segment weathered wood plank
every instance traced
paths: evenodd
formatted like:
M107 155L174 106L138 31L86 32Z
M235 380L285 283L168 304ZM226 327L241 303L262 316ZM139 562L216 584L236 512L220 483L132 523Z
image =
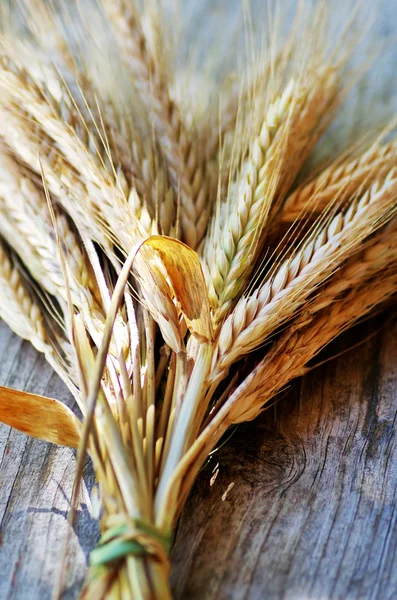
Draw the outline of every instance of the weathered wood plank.
M202 472L182 517L172 555L175 598L219 599L268 598L394 598L397 593L397 578L393 570L397 540L395 492L397 480L396 441L397 322L358 348L316 369L256 422L241 426ZM66 518L75 462L73 452L33 440L2 425L0 429L0 521L1 525L0 568L3 575L0 581L0 598L49 598L60 573L60 560L67 535ZM9 332L3 324L1 331L1 381L68 400L68 393L37 354ZM97 527L89 512L89 499L85 490L80 512L69 543L68 597L75 598L83 575L87 553L96 541ZM350 339L332 349L335 353L355 341ZM370 326L369 333L379 326L375 323ZM366 337L361 326L358 335ZM90 473L86 484L93 484Z
M182 517L173 554L176 598L234 600L265 598L294 600L298 598L359 599L389 599L397 597L397 577L394 567L397 546L396 503L397 467L396 422L397 410L397 323L393 324L362 346L316 369L256 422L241 427L201 474ZM215 471L219 473L211 486Z
M31 438L0 423L0 598L46 599L51 597L61 572L62 560L69 529L66 522L75 470L75 452L68 448L61 448ZM0 323L0 382L4 385L57 398L72 406L72 400L68 391L43 358L29 345L13 335L4 323ZM86 472L79 513L73 531L69 533L68 554L67 597L75 598L82 582L88 553L97 539L99 525L91 518L89 510L90 502L88 493L94 482L90 466Z

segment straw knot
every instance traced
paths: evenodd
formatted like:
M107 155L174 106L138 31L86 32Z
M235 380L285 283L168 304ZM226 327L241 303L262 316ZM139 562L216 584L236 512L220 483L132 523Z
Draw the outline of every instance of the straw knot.
M90 565L95 566L107 565L126 558L131 555L141 556L148 555L164 565L169 566L168 556L171 546L172 541L170 536L165 534L153 525L138 519L133 520L129 519L123 523L109 528L103 533L97 546L91 553L90 558Z

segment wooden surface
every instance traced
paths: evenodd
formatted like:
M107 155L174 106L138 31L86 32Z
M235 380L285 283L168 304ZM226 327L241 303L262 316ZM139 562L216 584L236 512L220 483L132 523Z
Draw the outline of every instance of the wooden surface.
M395 569L397 545L396 501L397 467L396 421L397 413L397 322L383 317L363 326L330 348L328 355L337 354L371 335L368 341L317 368L299 382L257 421L240 427L203 470L194 488L180 522L172 555L173 569L172 580L177 599L218 600L262 599L279 600L391 600L397 597L397 574ZM68 534L66 519L75 463L74 451L34 440L5 426L0 426L0 599L44 600L49 598L59 576L64 545ZM0 328L0 383L69 400L68 392L39 355L27 344L23 343L2 324ZM84 494L75 526L68 539L69 563L66 598L76 598L82 579L87 555L97 539L97 524L91 513L89 493L93 484L91 468L87 464Z
M91 516L89 492L92 488L94 481L91 465L86 469L83 493L74 530L68 534L67 517L75 469L75 452L68 448L62 448L33 439L0 423L0 599L43 600L50 598L59 578L67 537L69 551L67 557L69 561L66 598L76 598L84 575L86 559L98 536L98 524ZM72 406L73 402L68 391L43 358L27 343L22 341L0 322L0 384L57 398Z
M214 600L268 599L273 600L391 600L397 597L397 509L396 500L397 466L396 422L397 412L397 321L389 322L379 331L381 321L377 320L351 334L341 342L334 343L328 352L338 353L371 334L376 334L367 343L314 370L254 423L242 425L203 471L191 495L180 523L173 555L175 591L177 599Z
M396 508L397 459L396 436L397 394L397 322L391 320L382 328L384 317L360 327L353 335L335 344L329 352L335 354L373 332L371 340L314 370L255 422L240 427L203 470L188 501L180 523L172 553L174 590L177 600L391 600L397 597L396 551L397 541ZM94 480L91 467L87 462L79 514L72 532L66 523L75 467L75 452L28 438L0 424L0 600L49 600L59 579L67 541L67 599L77 598L89 552L99 537L93 499ZM0 384L52 396L73 405L69 394L42 357L0 323ZM377 62L370 84L363 85L341 122L345 135L347 122L353 135L385 117L396 106L395 53ZM212 30L220 31L239 18L226 0L200 2L188 0L196 30L202 29L203 13L211 7ZM380 0L376 3L380 16L375 31L383 35L396 30L397 0ZM378 85L381 93L373 94L372 87Z

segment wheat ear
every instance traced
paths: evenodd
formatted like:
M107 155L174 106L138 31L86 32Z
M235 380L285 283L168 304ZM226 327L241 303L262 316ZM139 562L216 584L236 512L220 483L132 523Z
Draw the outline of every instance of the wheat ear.
M329 306L344 293L356 288L373 277L379 277L382 273L394 268L397 263L397 242L396 231L397 223L395 218L385 230L371 238L362 251L350 258L345 266L335 273L329 283L326 283L314 297L304 311L304 315L311 315Z
M161 150L166 161L175 190L179 193L181 206L180 217L183 240L193 248L197 247L204 234L209 214L210 193L205 165L200 158L196 137L193 132L188 131L177 106L170 96L167 83L156 65L142 29L140 21L132 5L124 0L102 0L102 5L132 73L134 83L140 94L140 98L151 116ZM200 154L205 155L205 150Z
M330 342L355 322L370 312L373 308L382 304L397 291L397 277L394 264L394 272L386 277L381 274L373 281L354 289L345 297L319 313L310 323L304 326L305 315L300 323L290 328L272 348L268 355L259 364L243 383L240 389L241 395L239 400L240 406L236 406L231 415L232 422L239 422L253 419L261 412L263 405L282 389L293 379L303 375L309 370L307 363L313 358Z
M252 144L249 156L242 168L240 180L232 187L231 192L213 216L210 226L209 233L206 237L202 254L209 287L211 305L220 317L229 310L232 303L242 286L241 279L246 270L247 264L252 261L255 250L255 242L265 224L271 201L268 166L269 152L273 141L282 124L287 120L295 89L295 83L292 79L281 96L272 103L268 110L259 134Z
M158 224L158 230L166 234L170 233L171 227L175 220L175 211L176 201L175 194L162 158L152 140L147 140L144 133L140 132L138 126L130 123L131 119L118 114L110 99L98 100L92 89L93 83L86 80L84 73L78 73L80 91L84 105L82 109L76 109L74 97L67 105L72 117L64 119L78 135L73 123L85 124L85 135L82 139L84 145L89 149L88 138L88 131L92 141L90 151L99 147L106 158L105 164L111 162L116 170L120 183L126 195L134 188L137 192L135 200L139 198L139 204L135 208L137 218L148 232L159 233L154 226L154 218ZM85 120L85 114L89 113Z
M259 137L255 140L248 159L242 169L241 182L232 192L236 199L228 198L225 204L215 216L203 250L205 272L207 277L211 302L215 313L215 322L219 323L226 316L245 287L247 279L251 273L260 249L263 244L263 233L269 219L277 212L277 208L306 155L323 127L322 122L325 112L336 99L335 71L330 67L316 74L319 80L313 79L316 84L313 90L298 85L291 81L279 99L270 107Z
M132 142L131 159L134 170L133 169L132 183L138 192L138 197L147 200L148 207L153 218L157 219L159 231L165 235L169 235L173 230L176 218L176 198L174 190L171 185L161 157L156 155L154 150L150 145L140 140ZM146 229L154 228L149 224L145 224Z
M348 159L343 162L332 165L310 182L301 186L288 197L278 217L278 223L292 223L301 217L306 215L310 218L317 215L325 209L334 201L342 202L347 200L360 189L364 192L363 187L368 187L373 179L381 176L397 164L397 145L395 141L389 144L380 146L377 144L355 159Z
M114 168L127 195L133 185L142 201L137 209L137 216L142 219L149 230L156 234L150 221L156 214L161 230L169 233L174 214L175 197L164 167L151 141L146 142L137 125L133 126L130 118L123 116L109 97L103 98L103 93L88 76L83 66L75 63L70 55L65 55L66 46L61 53L74 79L74 85L79 90L72 94L66 83L56 71L41 61L37 74L32 72L32 65L25 60L24 68L18 67L18 79L25 79L25 86L32 85L32 81L39 84L40 89L34 87L36 94L41 94L59 117L68 127L71 133L75 135L97 165L104 166L110 171ZM56 32L57 26L50 14L46 13L45 18ZM56 38L57 43L64 41L60 32ZM13 70L17 70L14 63Z
M14 226L10 241L17 250L22 259L34 276L47 291L53 295L62 297L66 300L65 282L58 256L58 251L54 227L62 241L62 248L67 256L69 282L74 302L80 306L82 298L91 308L94 315L97 311L96 302L99 298L96 283L90 264L81 247L81 242L70 226L66 215L58 208L54 208L55 224L52 223L48 207L44 196L11 157L0 151L0 210L3 214L4 223L8 219ZM36 264L39 271L35 270Z
M125 195L120 178L115 179L92 163L87 170L83 164L80 172L66 159L62 152L35 120L14 104L11 104L12 111L0 105L0 134L17 157L25 162L41 176L42 170L50 190L75 221L80 231L97 241L112 256L112 244L116 243L126 254L136 242L137 243L152 233L152 221L143 207L134 187L129 193L129 197ZM75 146L79 144L78 138L74 137ZM0 103L6 99L0 97ZM145 229L149 222L149 230ZM63 127L60 121L59 128ZM66 131L68 137L71 133Z
M27 280L22 274L13 256L8 251L0 236L0 289L1 293L0 316L17 335L28 341L40 352L44 354L48 362L66 384L74 395L77 395L70 376L74 363L72 350L70 344L48 329L44 313L31 290Z
M93 162L97 165L104 165L109 170L111 166L106 146L103 141L98 130L90 120L86 121L69 94L64 88L62 80L54 73L53 77L58 84L59 91L57 99L50 91L45 82L41 83L36 79L32 77L27 69L14 62L8 55L2 54L0 61L0 84L4 93L8 94L16 101L44 127L47 133L60 147L71 164L78 168Z
M87 187L81 177L62 155L56 146L43 130L25 111L21 110L9 103L11 110L1 105L5 98L0 95L0 135L17 159L25 163L40 176L42 167L46 181L52 194L54 194L66 210L78 224L79 229L83 229L91 237L105 248L109 247L107 235L103 232L102 223L99 219L98 210L89 198Z
M123 237L122 244L128 240L139 241L148 235L141 221L133 212L127 201L126 194L129 190L123 189L125 177L107 169L96 150L86 146L85 140L80 140L79 136L72 126L64 121L61 114L53 101L48 99L48 94L32 81L24 70L11 63L3 55L0 66L0 84L3 88L5 94L14 100L14 110L18 113L18 108L15 103L21 103L24 111L35 119L46 136L51 138L64 158L66 163L73 167L74 173L66 172L62 169L59 174L59 165L57 171L62 182L70 175L74 182L77 173L86 188L86 193L78 196L80 201L84 201L97 221L111 225L108 229L118 232ZM79 213L85 212L79 206ZM133 188L130 193L136 194ZM36 158L33 164L38 163Z
M10 258L1 240L0 241L0 283L2 294L2 298L0 304L0 316L13 330L16 334L32 343L37 350L44 353L52 352L42 313L32 296L28 291L24 283L20 272Z
M248 298L242 298L231 314L222 325L215 354L212 378L224 377L232 363L261 344L284 322L292 316L318 284L326 279L342 262L352 254L360 243L391 216L396 207L397 189L397 171L393 168L385 178L375 182L371 188L358 200L353 201L345 212L339 212L290 258L286 259L278 269Z

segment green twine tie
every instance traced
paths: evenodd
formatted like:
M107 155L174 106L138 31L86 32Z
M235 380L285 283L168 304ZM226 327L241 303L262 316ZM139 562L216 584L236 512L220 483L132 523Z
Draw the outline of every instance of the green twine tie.
M151 555L158 560L168 562L168 555L171 548L172 541L170 537L163 534L155 527L137 519L130 523L114 526L107 530L101 537L97 547L90 553L90 562L91 566L100 566L115 562L125 558L130 555Z

